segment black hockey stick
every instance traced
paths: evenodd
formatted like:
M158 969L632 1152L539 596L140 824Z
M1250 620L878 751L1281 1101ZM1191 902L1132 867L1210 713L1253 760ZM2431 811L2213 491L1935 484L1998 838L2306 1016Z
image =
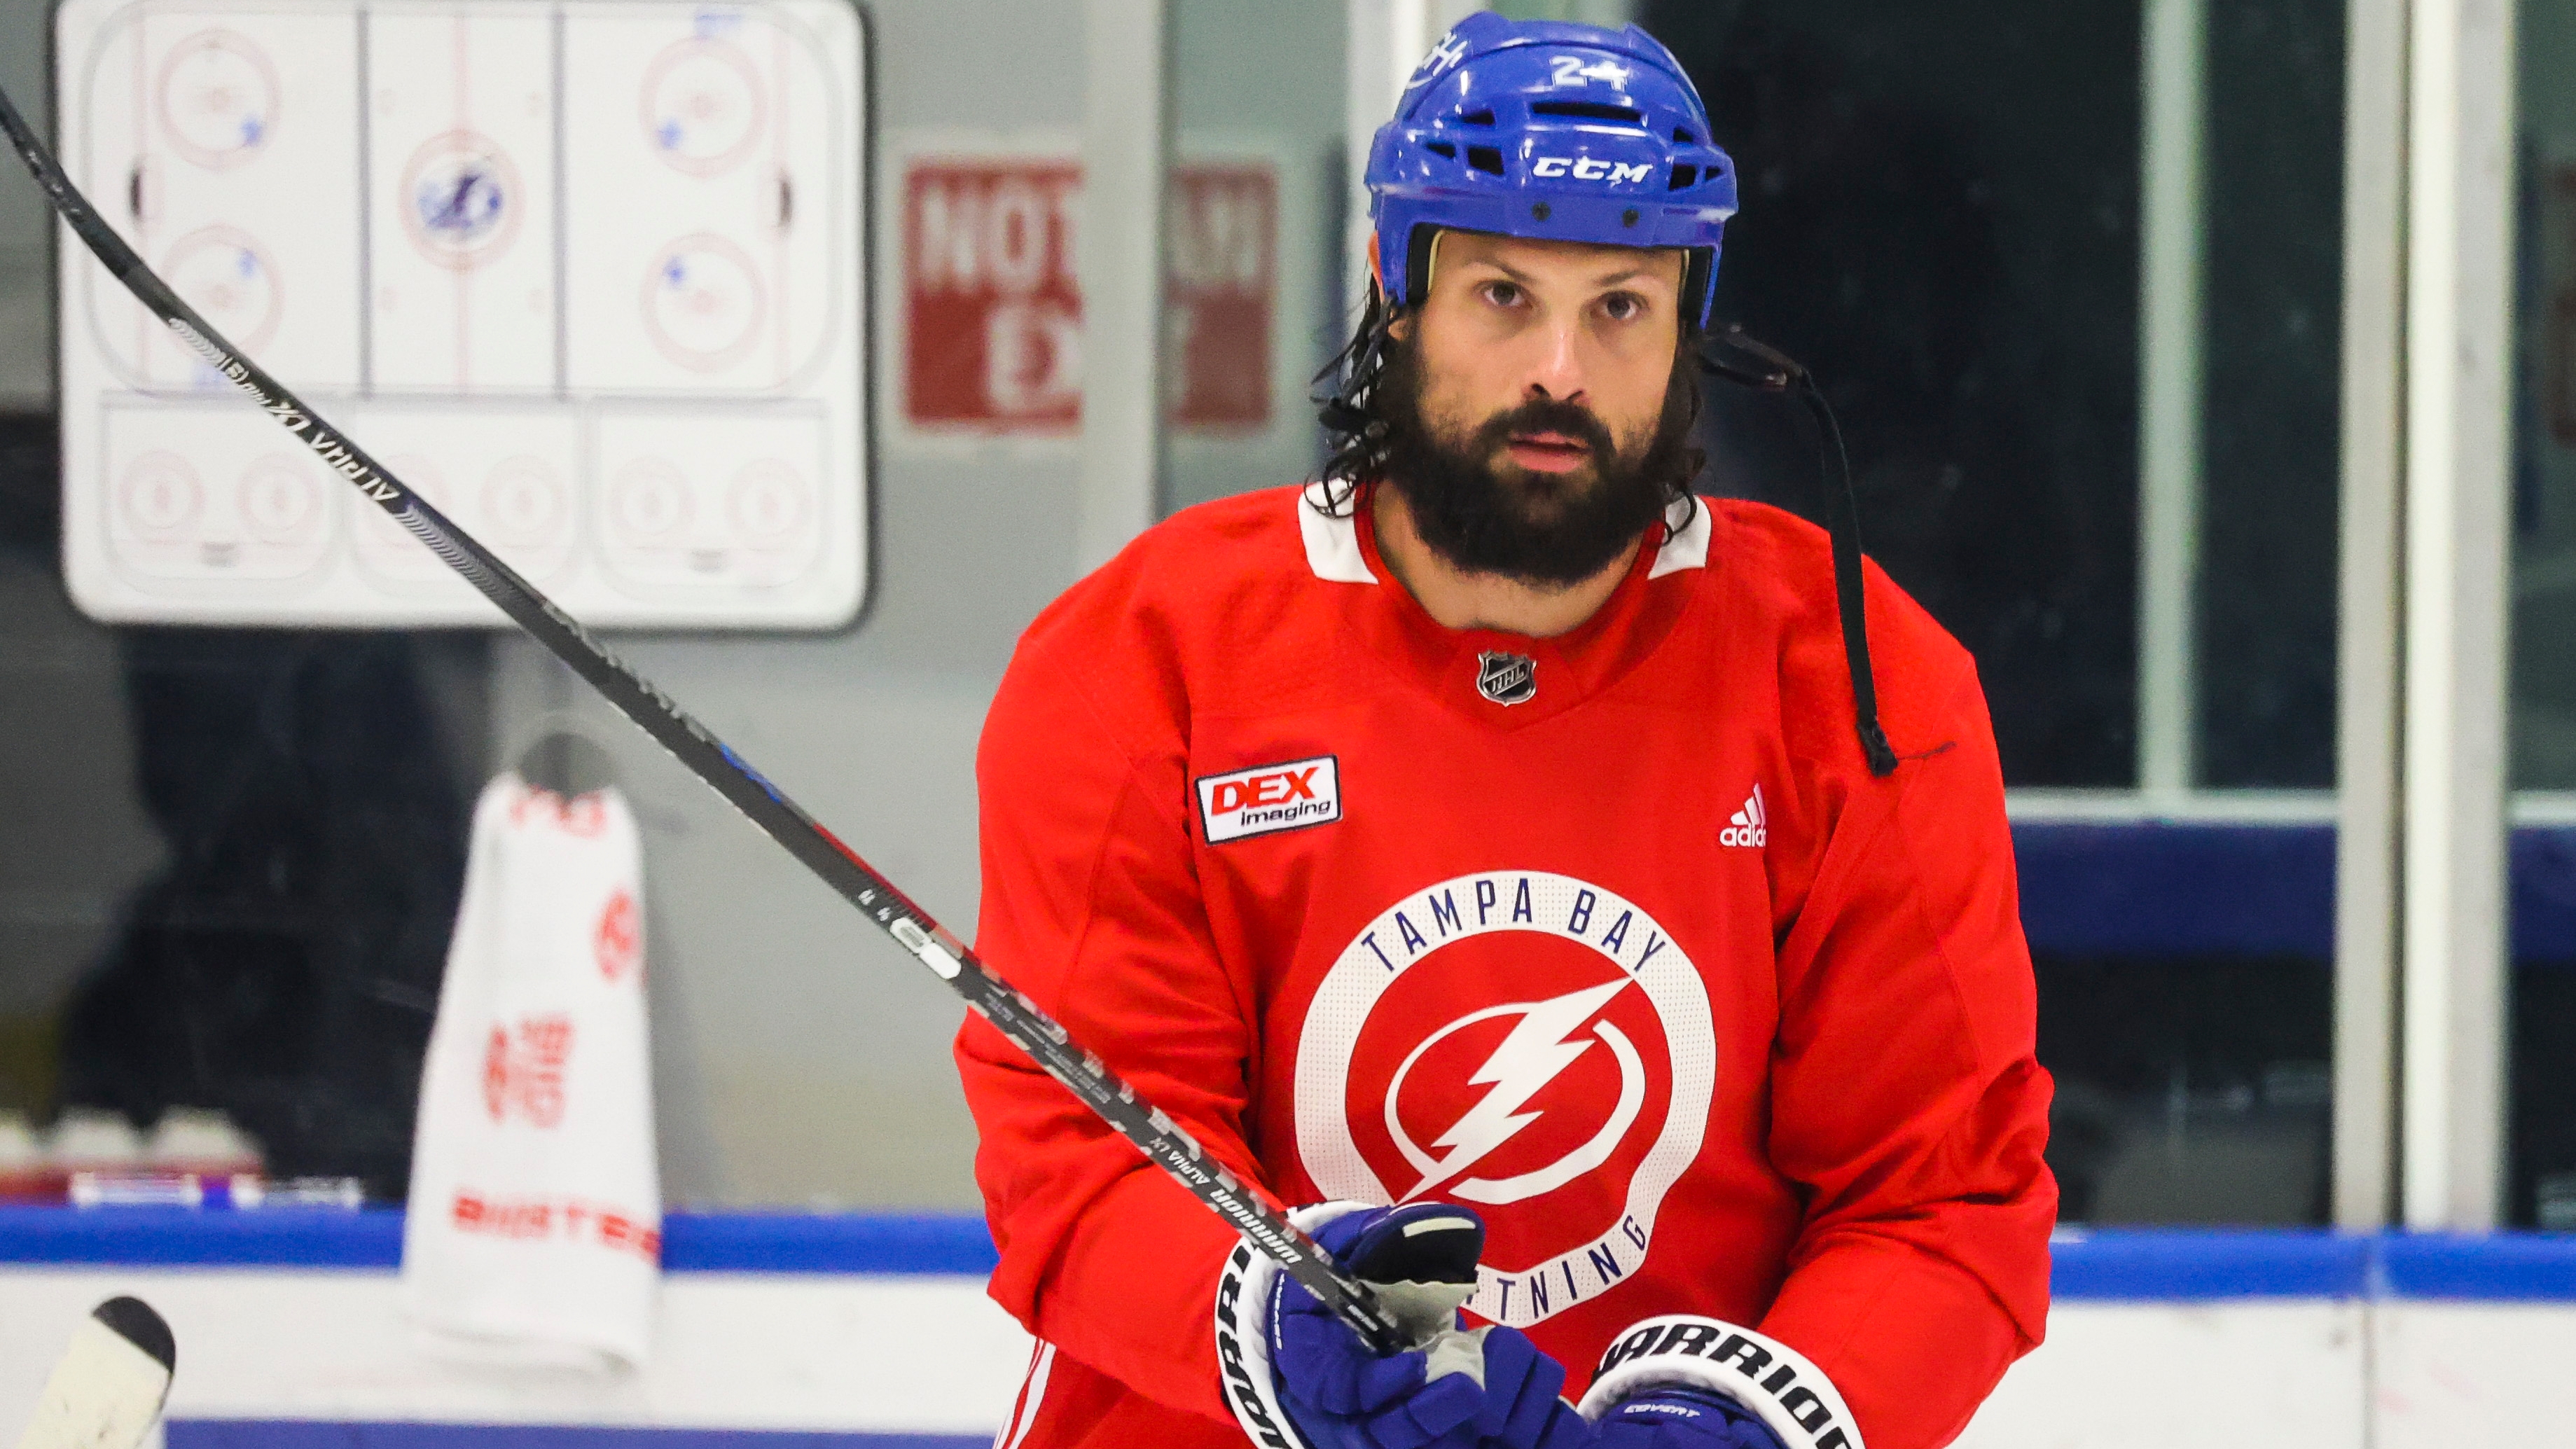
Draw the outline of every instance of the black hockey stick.
M1406 1340L1364 1284L1342 1273L1311 1239L1207 1156L1187 1132L1139 1096L1036 1005L991 973L962 943L650 683L604 649L586 629L237 350L189 306L102 220L1 91L0 123L54 209L117 279L206 363L302 440L331 471L340 474L804 865L857 907L1151 1160L1282 1266L1382 1353L1400 1350Z

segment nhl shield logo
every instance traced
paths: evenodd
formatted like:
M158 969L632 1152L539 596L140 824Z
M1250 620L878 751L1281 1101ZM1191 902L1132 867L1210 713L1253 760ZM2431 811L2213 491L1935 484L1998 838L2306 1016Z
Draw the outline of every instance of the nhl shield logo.
M1479 654L1478 690L1483 697L1499 705L1509 706L1528 701L1535 695L1535 660L1531 657L1499 651L1486 651Z

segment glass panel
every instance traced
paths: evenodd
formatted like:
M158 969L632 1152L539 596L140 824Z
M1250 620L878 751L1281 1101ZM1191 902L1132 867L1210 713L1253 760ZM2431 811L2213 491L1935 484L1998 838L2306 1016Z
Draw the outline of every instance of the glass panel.
M2576 1232L2576 1055L2568 1046L2576 1037L2576 828L2518 830L2513 853L2514 895L2509 1061L2507 1220L2520 1225Z
M2136 5L2010 0L1965 26L1950 11L1892 0L1675 0L1645 6L1640 19L1690 67L1745 185L1720 272L1717 312L1811 366L1836 404L1850 443L1868 550L1978 656L2009 781L2015 785L2122 786L2135 782L2139 32ZM1713 387L1704 436L1718 490L1815 512L1815 451L1777 400Z
M2521 224L2517 240L2519 364L2514 490L2511 685L2511 778L2522 790L2552 793L2525 798L2511 853L2513 950L2507 1212L2515 1223L2576 1231L2576 1056L2567 1049L2576 1039L2576 813L2566 792L2576 789L2576 553L2576 13L2565 6L2533 5L2519 12Z
M2569 648L2569 627L2576 622L2576 84L2576 15L2564 6L2534 5L2521 17L2522 225L2518 248L2521 386L2517 389L2518 453L2514 479L2514 550L2512 692L2512 778L2516 787L2576 791L2576 648Z
M1850 438L1869 551L1978 657L2010 785L2119 787L2137 784L2140 326L2142 13L2139 4L2019 0L1979 10L1977 24L1900 0L1670 0L1640 12L1692 70L1747 184L1721 272L1718 313L1812 365ZM2332 827L2021 822L2015 828L2041 1002L2041 1055L2061 1086L2051 1152L2073 1221L2318 1222L2326 1216L2331 1073ZM2328 786L2332 781L2343 9L2338 0L2270 0L2205 9L2202 363L2203 477L2198 649L2200 777L2209 785ZM1704 431L1718 489L1816 514L1814 447L1776 400L1717 389Z
M2331 967L2317 956L2070 956L2041 952L2041 1054L2059 1081L2048 1157L2061 1182L2061 1218L2073 1222L2320 1223L2329 1212L2328 1144L2331 1100Z
M0 1191L59 1188L48 1177L71 1166L215 1165L362 1178L375 1196L397 1195L408 1173L413 1102L463 868L465 814L482 765L482 635L101 627L71 609L59 579L58 466L49 416L0 417L0 798L16 827L0 835L0 1106L9 1136L58 1118L50 1174L0 1148Z
M49 212L38 188L13 182L0 189L0 335L9 345L0 348L0 408L40 414L48 406L52 388L52 308L50 304ZM49 48L44 30L51 5L19 3L0 8L0 26L5 26L6 44L0 44L0 82L41 134L51 136L45 105Z
M2208 7L2203 514L2200 534L2198 784L2216 787L2330 787L2334 782L2342 195L2345 0L2237 0Z

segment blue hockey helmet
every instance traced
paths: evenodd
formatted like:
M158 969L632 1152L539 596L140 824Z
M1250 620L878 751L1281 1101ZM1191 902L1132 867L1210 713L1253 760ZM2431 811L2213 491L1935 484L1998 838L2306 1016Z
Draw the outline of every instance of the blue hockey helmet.
M1431 240L1441 228L1598 244L1688 250L1681 315L1693 326L1706 327L1722 231L1737 205L1736 168L1712 140L1701 97L1668 49L1635 24L1618 31L1569 22L1517 21L1480 11L1449 31L1411 76L1393 118L1376 132L1365 175L1374 220L1379 284L1391 308L1417 300L1429 284Z

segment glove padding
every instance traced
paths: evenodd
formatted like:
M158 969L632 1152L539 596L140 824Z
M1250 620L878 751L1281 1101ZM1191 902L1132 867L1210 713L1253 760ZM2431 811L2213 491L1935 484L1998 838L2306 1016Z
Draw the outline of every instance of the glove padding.
M1712 1390L1670 1385L1619 1402L1594 1427L1592 1449L1786 1449L1780 1438L1745 1406Z
M1701 1315L1671 1314L1643 1320L1618 1336L1605 1351L1580 1408L1605 1433L1601 1444L1700 1449L1865 1449L1860 1432L1838 1390L1820 1368L1792 1347L1757 1330ZM1656 1421L1668 1421L1678 1432L1660 1437L1647 1428ZM1738 1415L1754 1420L1766 1435L1734 1426ZM1623 1419L1631 1428L1612 1431Z
M1369 1283L1416 1347L1383 1357L1284 1271L1276 1276L1270 1314L1271 1366L1279 1400L1300 1436L1313 1449L1572 1449L1589 1441L1590 1429L1559 1395L1566 1371L1514 1329L1460 1329L1457 1308L1472 1294L1485 1231L1472 1211L1439 1204L1347 1211L1315 1230L1317 1240L1345 1271Z

